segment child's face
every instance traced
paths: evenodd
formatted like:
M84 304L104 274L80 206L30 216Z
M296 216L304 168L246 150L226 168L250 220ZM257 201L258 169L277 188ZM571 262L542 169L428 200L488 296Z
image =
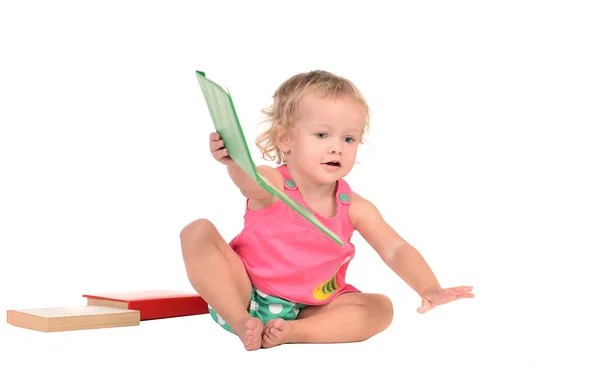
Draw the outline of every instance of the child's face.
M296 115L295 132L289 142L280 143L281 149L290 152L287 156L288 167L292 167L313 183L332 183L346 176L353 168L366 117L364 108L356 101L350 97L333 99L320 98L313 95L308 95L300 102Z

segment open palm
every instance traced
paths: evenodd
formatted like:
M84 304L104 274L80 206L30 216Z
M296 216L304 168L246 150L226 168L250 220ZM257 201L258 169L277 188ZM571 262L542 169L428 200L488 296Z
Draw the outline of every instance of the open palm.
M468 286L459 286L457 287L436 289L424 294L422 300L422 305L416 310L420 313L423 314L430 310L434 309L437 306L451 302L463 298L472 298L476 295L471 292L474 287Z

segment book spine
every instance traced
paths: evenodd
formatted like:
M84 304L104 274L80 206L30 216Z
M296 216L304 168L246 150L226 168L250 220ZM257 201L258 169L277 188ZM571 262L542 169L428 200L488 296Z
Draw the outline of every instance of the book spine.
M128 309L140 310L140 320L147 320L205 314L208 313L208 305L201 297L185 297L183 298L171 298L130 301L128 305Z

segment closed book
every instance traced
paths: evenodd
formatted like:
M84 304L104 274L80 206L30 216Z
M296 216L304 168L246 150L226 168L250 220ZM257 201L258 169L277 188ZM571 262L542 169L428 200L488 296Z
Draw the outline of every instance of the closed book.
M208 313L208 305L201 296L196 293L192 293L170 290L147 290L143 291L134 291L116 292L93 294L84 294L83 297L87 298L87 304L90 306L110 306L125 309L136 310L140 312L140 320L147 320L205 314Z
M12 310L7 310L7 323L19 327L44 332L53 332L105 328L131 326L136 326L140 324L140 311L112 307L100 306L70 306L68 307L55 307L28 309Z

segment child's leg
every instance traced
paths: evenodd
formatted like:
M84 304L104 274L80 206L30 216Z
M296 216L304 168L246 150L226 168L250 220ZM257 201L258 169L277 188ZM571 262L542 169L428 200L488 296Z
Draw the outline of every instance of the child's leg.
M233 332L241 338L247 350L255 350L260 348L263 328L262 322L258 319L250 316L248 309L252 293L252 286L244 266L239 257L226 242L212 223L204 218L188 224L181 232L181 247L187 274L191 284L199 294L230 326Z
M338 343L363 341L385 330L391 323L393 316L393 307L391 301L385 296L377 294L347 293L341 295L326 305L320 306L310 306L301 310L296 320L288 321L276 319L266 323L262 346L266 348L285 343Z

